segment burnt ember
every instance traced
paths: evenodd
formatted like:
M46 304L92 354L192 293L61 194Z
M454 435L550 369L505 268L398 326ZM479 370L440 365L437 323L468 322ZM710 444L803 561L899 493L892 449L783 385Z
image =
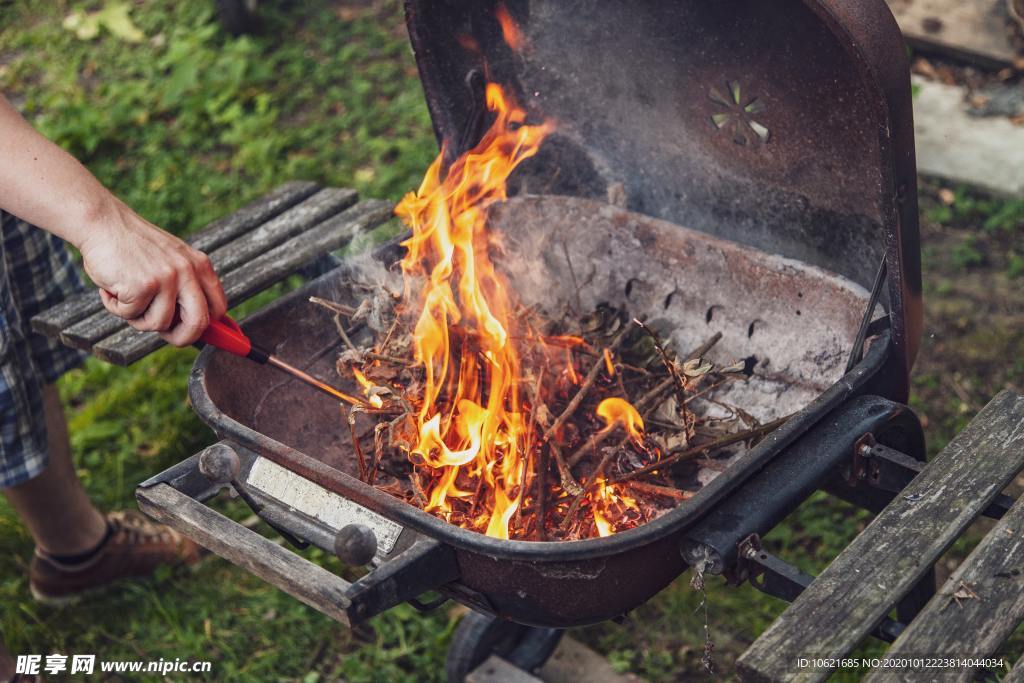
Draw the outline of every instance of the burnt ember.
M604 305L583 316L569 309L557 320L533 308L518 307L509 321L522 369L516 390L522 397L523 423L530 427L518 477L509 489L508 538L523 540L575 540L608 535L647 523L688 499L750 445L783 422L761 424L741 408L720 400L717 393L729 384L749 380L744 360L721 366L708 359L722 335L718 333L697 348L679 352L664 346L655 330L619 309ZM501 458L491 464L479 463L481 448L463 465L445 465L441 450L468 452L473 443L449 443L424 452L419 428L427 370L414 359L413 326L399 298L381 291L355 309L320 299L311 300L332 312L347 349L336 362L339 375L360 385L370 407L352 407L346 416L362 480L453 524L486 533L493 520L497 493L487 486L491 471L503 468ZM456 324L449 328L452 358L479 357L477 334ZM378 318L372 326L385 331L365 346L356 346L345 331L360 325L371 312ZM449 402L455 388L445 386L434 405L437 415L458 419L459 411ZM467 377L458 367L449 370L459 381L485 383L489 364L483 360L472 366L477 378Z

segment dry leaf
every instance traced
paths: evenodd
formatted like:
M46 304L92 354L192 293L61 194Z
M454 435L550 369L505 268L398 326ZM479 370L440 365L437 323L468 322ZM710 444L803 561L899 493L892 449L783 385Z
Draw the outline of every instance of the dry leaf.
M960 601L969 599L978 601L979 597L975 591L967 584L962 580L956 590L952 595L953 599L957 602L958 606L962 606Z
M713 364L709 361L702 359L687 360L682 366L682 371L687 377L692 378L700 377L710 372L713 368Z

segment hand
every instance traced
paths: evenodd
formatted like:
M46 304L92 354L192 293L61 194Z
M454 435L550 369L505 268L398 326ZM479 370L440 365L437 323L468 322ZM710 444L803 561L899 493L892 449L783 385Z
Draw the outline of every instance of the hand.
M164 340L177 347L194 343L206 329L211 318L218 319L226 313L226 299L220 282L207 256L141 218L120 201L116 201L93 219L94 227L86 231L86 235L79 245L86 272L99 288L104 307L113 314L125 319L135 329L158 332Z

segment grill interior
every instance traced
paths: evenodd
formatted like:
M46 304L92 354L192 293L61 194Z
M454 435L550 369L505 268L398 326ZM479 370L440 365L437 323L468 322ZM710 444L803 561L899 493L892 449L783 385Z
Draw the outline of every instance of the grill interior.
M757 358L752 379L732 385L727 400L764 421L797 411L840 378L867 299L867 291L837 274L592 200L557 196L515 197L492 210L492 223L502 236L503 255L496 259L523 303L557 310L573 300L575 292L561 244L565 243L576 271L584 311L602 302L625 308L632 316L641 316L681 353L697 347L717 330L724 336L709 356L717 361ZM231 418L260 433L353 476L358 473L346 423L335 402L274 371L225 354L216 354L207 368L206 386L214 403ZM246 328L252 337L289 362L354 392L357 388L340 381L334 366L342 347L329 314L302 298L279 302L252 319ZM380 265L368 256L355 259L316 284L317 295L355 306L359 301L351 281L373 282L380 274Z

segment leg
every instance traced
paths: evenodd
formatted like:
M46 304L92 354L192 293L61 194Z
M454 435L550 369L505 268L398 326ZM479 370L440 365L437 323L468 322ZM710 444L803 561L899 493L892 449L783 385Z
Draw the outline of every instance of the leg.
M42 400L48 433L49 463L42 473L25 483L7 489L4 493L35 538L37 546L30 568L30 587L34 597L44 603L58 605L74 601L83 593L103 587L122 579L149 575L160 565L194 564L200 557L198 546L171 530L144 520L138 513L118 512L105 517L89 501L75 473L71 458L66 424L55 385L44 385Z
M147 521L135 512L115 512L103 517L89 501L74 471L65 420L54 382L68 370L80 364L83 356L54 340L33 333L29 325L30 318L81 290L81 283L69 255L57 239L0 211L0 316L15 332L6 339L8 356L0 367L0 415L8 436L0 463L0 479L7 488L4 493L37 542L29 570L29 587L35 599L52 604L67 604L85 593L126 578L150 575L160 565L194 564L200 557L198 546L172 530Z
M12 680L15 674L15 662L13 658L6 649L1 639L0 642L0 681L8 681Z
M32 535L38 547L48 553L60 555L73 555L93 549L102 539L106 531L106 522L103 516L89 501L75 472L71 457L66 421L55 384L47 384L43 390L43 402L50 459L46 471L29 481L5 490L4 494Z

